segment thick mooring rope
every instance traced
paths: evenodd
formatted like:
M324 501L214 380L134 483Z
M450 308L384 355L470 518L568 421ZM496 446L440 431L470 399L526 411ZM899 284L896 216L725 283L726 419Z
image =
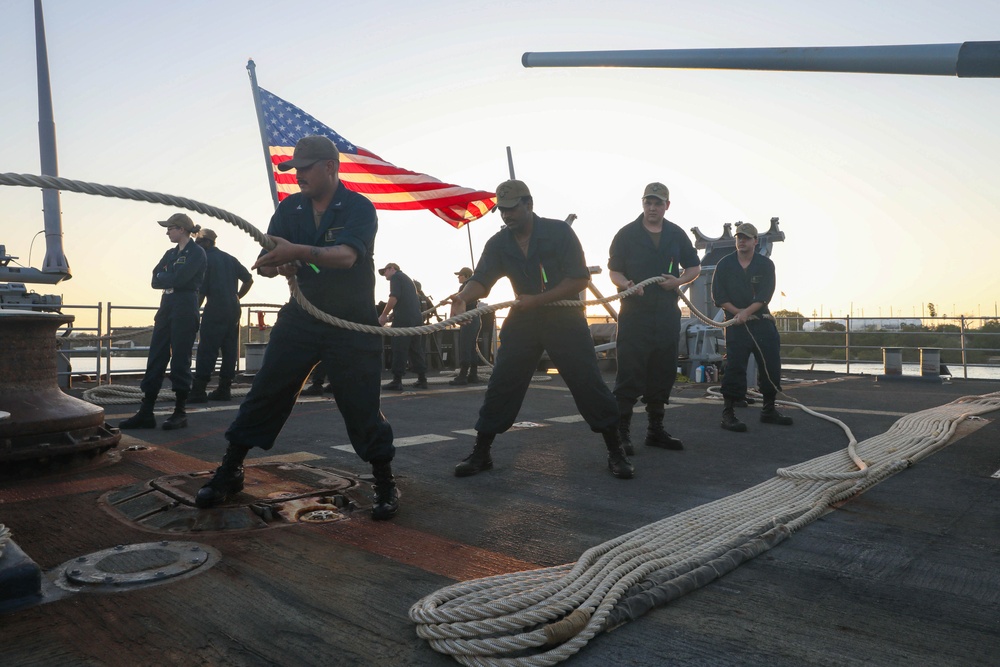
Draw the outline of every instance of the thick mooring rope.
M54 176L8 173L2 173L0 177L0 185L47 188L117 198L150 202L179 207L219 219L234 225L249 235L265 250L272 250L275 244L262 232L242 218L222 209L187 198L166 194L79 181ZM517 304L517 300L510 301L475 309L437 323L414 327L383 327L360 324L337 318L316 308L302 294L294 277L289 277L288 281L291 295L307 313L324 322L341 328L383 336L403 336L431 334L471 320L475 316L511 307ZM653 277L613 296L588 301L564 300L546 304L552 306L581 306L600 305L629 296L646 286L664 281L663 277ZM678 291L682 298L699 320L711 326L720 327L729 326L729 322L719 323L696 311L687 297Z
M419 635L437 651L450 655L463 665L536 667L556 664L579 652L592 637L724 575L745 561L770 548L840 503L946 446L962 420L1000 409L999 393L965 397L948 404L903 417L885 433L856 444L857 456L867 467L860 471L854 458L843 450L779 471L775 478L737 494L672 516L587 550L576 563L461 582L437 591L414 604L409 613ZM636 604L618 606L621 599L638 597Z

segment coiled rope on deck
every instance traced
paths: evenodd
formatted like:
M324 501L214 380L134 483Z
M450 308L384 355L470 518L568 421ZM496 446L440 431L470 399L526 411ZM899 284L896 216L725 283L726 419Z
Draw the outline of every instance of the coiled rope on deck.
M770 480L742 492L669 517L587 550L575 563L457 583L425 597L413 605L409 614L419 637L426 639L435 650L450 655L463 665L518 667L540 667L559 663L581 650L592 637L724 575L745 561L773 547L844 500L855 495L944 447L963 420L1000 409L999 392L982 396L963 397L951 403L903 417L885 433L857 444L857 452L867 468L858 471L856 461L843 450L782 470Z
M141 388L136 386L118 384L114 385L108 384L90 388L83 392L82 398L87 401L99 405L117 405L134 404L140 402L145 395ZM162 388L157 395L156 401L175 401L176 397L173 391ZM249 388L245 387L230 388L230 396L235 397L243 397L249 393ZM194 406L187 404L189 408Z

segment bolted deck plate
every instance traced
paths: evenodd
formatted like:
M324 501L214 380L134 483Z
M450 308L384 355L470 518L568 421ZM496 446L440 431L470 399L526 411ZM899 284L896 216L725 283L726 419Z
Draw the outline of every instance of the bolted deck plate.
M198 490L213 476L214 470L165 476L112 491L103 495L100 502L116 518L143 529L171 533L248 530L268 528L295 523L322 523L347 519L353 511L371 509L372 502L370 486L360 478L345 472L298 463L274 462L245 466L245 489L217 507L203 510L196 507L194 500Z
M53 583L64 591L75 592L112 592L156 585L207 570L219 560L219 553L210 547L192 542L161 541L155 542L117 546L70 560L58 567L50 576Z

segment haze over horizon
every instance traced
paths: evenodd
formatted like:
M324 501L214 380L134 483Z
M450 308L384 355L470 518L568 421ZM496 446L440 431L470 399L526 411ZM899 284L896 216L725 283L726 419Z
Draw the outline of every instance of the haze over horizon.
M678 2L458 2L454 0L316 6L305 20L288 7L255 0L169 3L45 0L44 11L61 177L180 195L226 209L265 229L273 209L245 65L253 56L260 85L300 107L349 139L397 165L463 186L492 190L507 177L506 145L512 148L517 175L531 186L537 214L560 219L573 212L589 264L605 268L594 283L608 295L607 251L615 231L641 213L640 196L645 183L659 180L671 187L670 221L717 236L727 222L750 221L763 231L776 215L787 240L774 246L779 288L771 308L840 315L917 317L930 301L941 315L995 316L1000 284L992 255L1000 203L996 180L1000 138L995 119L1000 95L997 79L808 73L691 71L659 69L524 69L519 61L524 51L951 43L999 39L1000 4L982 1L795 2L791 0ZM64 246L74 277L56 286L28 286L39 292L62 294L67 304L157 304L158 294L149 287L150 269L170 244L155 220L167 219L169 207L62 192ZM1 0L0 19L3 95L0 99L0 172L39 174L33 2ZM381 211L375 263L396 262L436 300L456 290L455 270L470 264L470 237L426 212ZM41 197L37 189L3 186L0 241L21 265L39 266L43 255ZM219 246L249 265L259 250L252 239L221 221L194 215L195 222L219 232ZM288 299L284 281L258 278L246 301L280 303ZM468 227L476 256L502 222L489 214ZM488 299L493 304L513 297L505 280ZM387 282L377 281L376 299L387 296Z

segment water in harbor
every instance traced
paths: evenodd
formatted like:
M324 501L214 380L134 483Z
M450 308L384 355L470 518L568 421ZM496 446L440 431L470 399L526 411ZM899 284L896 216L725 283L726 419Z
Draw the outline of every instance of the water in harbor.
M995 380L1000 379L1000 367L994 366L975 366L947 365L954 379L986 379ZM845 363L816 362L818 363L782 363L782 369L787 372L797 370L810 370L839 373L847 373L847 368ZM850 374L875 375L882 375L884 370L883 364L879 362L852 362L850 366ZM902 363L903 376L920 376L920 363Z

